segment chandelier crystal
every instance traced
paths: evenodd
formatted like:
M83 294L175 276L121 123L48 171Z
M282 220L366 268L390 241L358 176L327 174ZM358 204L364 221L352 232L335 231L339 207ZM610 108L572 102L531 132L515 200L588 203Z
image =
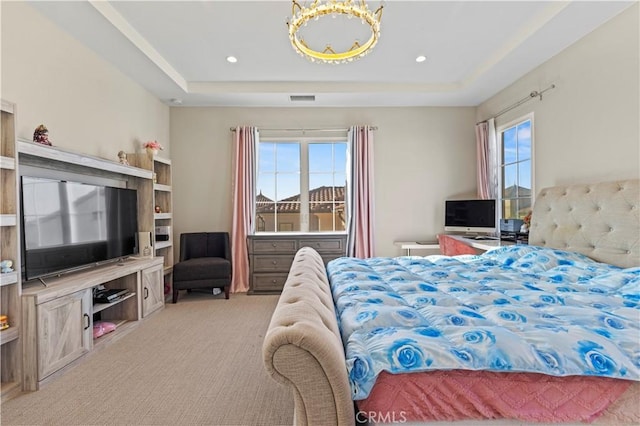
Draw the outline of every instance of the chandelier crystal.
M381 4L373 13L368 7L365 0L345 0L341 1L335 0L314 0L309 7L303 6L296 0L292 0L292 8L291 19L287 23L290 42L296 51L313 62L322 62L335 64L349 62L360 58L368 54L377 43L380 36L380 26L383 8ZM336 17L341 15L351 18L356 18L369 27L371 35L365 43L361 44L356 38L350 48L343 51L336 52L329 43L322 51L312 49L299 34L300 28L314 21L330 16Z

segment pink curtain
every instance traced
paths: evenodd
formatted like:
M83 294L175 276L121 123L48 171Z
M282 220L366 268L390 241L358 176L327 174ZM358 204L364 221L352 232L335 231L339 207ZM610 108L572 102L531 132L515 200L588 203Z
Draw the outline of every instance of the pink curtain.
M490 189L490 179L489 175L490 171L489 135L487 122L482 122L477 124L475 128L477 153L477 194L479 199L489 199Z
M247 236L253 233L254 223L255 177L256 148L258 137L257 128L245 126L237 127L234 133L234 166L233 189L233 216L231 240L232 250L232 276L231 293L246 292L249 288L249 266L247 244Z
M485 122L478 123L475 129L476 133L477 155L477 190L478 198L483 199L495 199L498 195L498 170L499 166L498 161L497 143L495 127L495 119L491 118Z
M374 235L373 231L374 219L373 154L373 130L368 126L354 126L350 128L348 137L350 144L347 179L350 191L347 198L348 207L350 213L347 242L347 256L362 258L374 257Z

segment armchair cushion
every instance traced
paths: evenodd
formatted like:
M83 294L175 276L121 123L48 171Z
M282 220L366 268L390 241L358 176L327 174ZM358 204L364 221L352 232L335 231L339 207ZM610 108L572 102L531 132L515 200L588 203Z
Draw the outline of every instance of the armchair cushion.
M231 277L231 262L227 259L216 257L201 257L187 260L177 263L174 267L174 281L189 281L209 279L218 279Z

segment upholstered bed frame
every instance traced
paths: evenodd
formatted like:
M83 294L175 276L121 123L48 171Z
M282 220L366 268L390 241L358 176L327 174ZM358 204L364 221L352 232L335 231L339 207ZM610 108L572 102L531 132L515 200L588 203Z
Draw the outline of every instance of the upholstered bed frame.
M263 344L263 356L266 369L275 380L290 387L295 401L295 423L301 425L353 425L356 418L347 375L344 350L337 323L332 297L324 264L317 252L310 248L303 248L296 255L283 291L273 315ZM589 185L575 185L546 188L539 193L533 210L529 243L582 253L596 260L625 267L640 266L640 180L627 180ZM615 424L628 417L624 413L635 407L640 396L640 384L634 383L621 398L596 420L596 424Z

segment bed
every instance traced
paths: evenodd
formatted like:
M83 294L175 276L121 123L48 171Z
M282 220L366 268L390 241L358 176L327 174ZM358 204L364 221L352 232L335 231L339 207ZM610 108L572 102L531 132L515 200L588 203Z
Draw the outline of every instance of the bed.
M480 256L379 258L364 260L341 258L325 266L313 248L303 248L297 254L265 337L263 351L265 368L274 379L291 387L295 400L295 424L348 424L368 420L374 423L394 423L410 421L475 421L505 419L517 422L587 422L613 424L640 422L640 390L639 295L640 275L640 181L630 180L548 188L539 193L533 210L529 246L496 249ZM389 322L400 318L400 325Z

